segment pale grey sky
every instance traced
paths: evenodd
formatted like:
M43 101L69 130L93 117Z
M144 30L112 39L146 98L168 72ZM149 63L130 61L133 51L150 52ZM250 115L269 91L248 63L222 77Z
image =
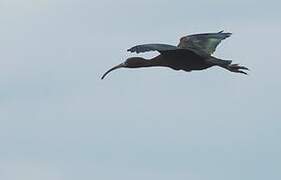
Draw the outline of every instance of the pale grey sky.
M106 0L102 1L83 0L0 0L0 144L0 179L11 180L75 180L79 179L116 180L157 180L250 180L281 179L281 142L280 101L281 83L280 79L281 53L279 43L281 39L281 19L280 1L224 1L220 0L198 1L169 1L165 0L121 1ZM208 32L216 32L222 30L232 32L233 36L222 43L215 55L222 58L231 59L252 69L249 76L231 73L219 68L212 68L205 71L188 73L162 68L138 69L131 70L125 69L112 72L104 81L100 80L101 75L109 68L136 54L130 54L125 50L139 43L159 43L176 44L181 36L193 33ZM149 53L142 56L151 57L158 53Z

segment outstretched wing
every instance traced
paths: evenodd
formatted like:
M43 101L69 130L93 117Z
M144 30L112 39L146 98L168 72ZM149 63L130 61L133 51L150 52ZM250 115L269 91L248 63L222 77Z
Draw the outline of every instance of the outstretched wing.
M210 55L215 51L217 46L219 45L221 41L231 36L231 33L225 33L222 31L221 31L217 33L213 33L197 34L185 36L180 39L180 42L177 47L179 48L199 50L199 51L203 51L206 53Z
M166 44L145 44L141 45L138 45L131 48L126 51L140 53L150 51L157 51L161 53L161 52L166 51L176 50L179 49L178 47Z

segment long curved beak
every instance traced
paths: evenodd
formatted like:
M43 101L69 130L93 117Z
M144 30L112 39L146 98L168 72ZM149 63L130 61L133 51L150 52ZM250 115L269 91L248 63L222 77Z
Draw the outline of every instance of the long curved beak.
M110 69L106 72L105 72L101 78L102 79L104 79L107 74L114 70L121 68L126 67L124 63L122 63L118 65L113 67L113 68Z

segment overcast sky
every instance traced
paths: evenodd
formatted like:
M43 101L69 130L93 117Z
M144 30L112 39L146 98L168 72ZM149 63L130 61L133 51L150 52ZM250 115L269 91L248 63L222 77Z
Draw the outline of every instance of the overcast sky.
M8 180L162 180L248 180L281 179L280 169L281 165L281 80L281 52L280 48L281 32L281 1L271 1L237 0L233 1L213 0L188 1L148 0L137 1L129 0L0 0L0 179ZM223 69L214 67L204 71L188 73L164 68L124 69L113 72L104 80L100 80L101 75L109 68L120 63L131 55L125 50L140 43L158 43L177 44L180 37L188 34L204 32L217 32L221 30L232 32L233 36L223 42L217 50L215 56L243 64L251 69L249 76L227 72ZM146 53L143 57L153 57L158 53Z

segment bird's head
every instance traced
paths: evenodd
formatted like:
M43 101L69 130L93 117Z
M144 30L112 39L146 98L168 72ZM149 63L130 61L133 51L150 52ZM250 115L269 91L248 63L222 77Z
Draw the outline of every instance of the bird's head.
M134 68L143 67L143 65L146 60L144 58L138 57L130 57L132 58L128 58L127 60L120 64L113 67L103 74L102 78L100 79L104 79L107 74L114 70L121 68Z

